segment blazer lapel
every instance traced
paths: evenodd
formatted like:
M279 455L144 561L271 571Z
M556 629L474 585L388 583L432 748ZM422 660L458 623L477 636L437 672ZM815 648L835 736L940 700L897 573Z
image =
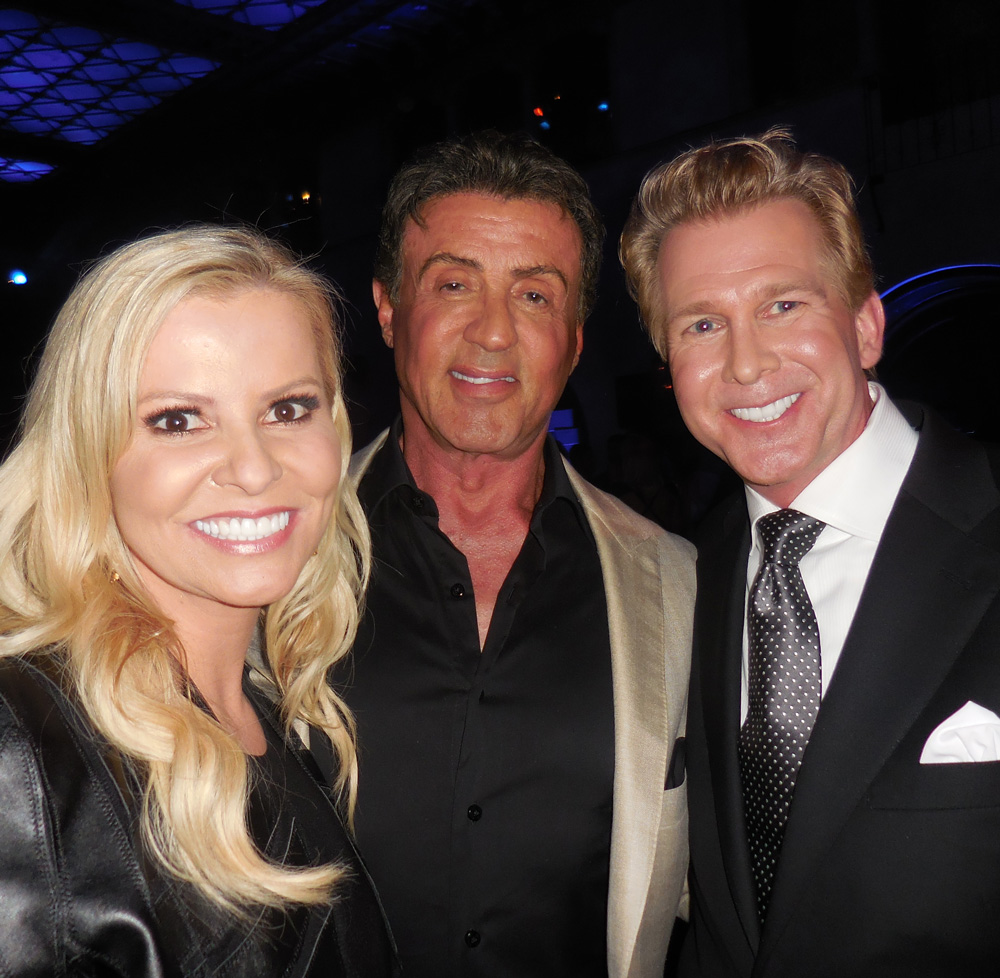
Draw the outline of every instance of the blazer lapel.
M702 598L698 605L695 630L696 640L695 667L698 671L717 828L729 888L746 939L754 949L759 941L759 927L746 836L737 746L739 730L743 624L745 605L747 555L750 547L749 525L742 493L718 525L719 535L699 550L699 588ZM716 595L727 596L721 602Z
M963 448L962 466L948 465L933 433L924 451L919 451L888 522L843 651L820 710L804 759L782 848L781 859L760 953L762 962L793 914L816 861L828 851L839 831L897 745L912 726L960 654L1000 588L1000 555L973 540L967 533L998 501L995 489L984 495L982 486L992 486L980 451ZM942 495L942 471L955 476Z
M659 832L668 754L673 745L666 740L670 716L682 717L685 711L689 629L668 628L665 614L673 623L688 620L688 613L672 589L664 590L662 575L670 571L663 565L655 536L643 537L604 504L595 491L567 465L571 481L584 506L596 540L605 583L612 663L615 733L614 809L611 846L608 917L609 972L612 978L622 978L629 973L642 918L658 911L659 904L669 905L672 917L675 903L670 894L650 890ZM685 864L679 863L677 887L678 895ZM677 702L668 702L668 695L678 689ZM672 921L665 920L664 945ZM677 597L676 609L669 605Z

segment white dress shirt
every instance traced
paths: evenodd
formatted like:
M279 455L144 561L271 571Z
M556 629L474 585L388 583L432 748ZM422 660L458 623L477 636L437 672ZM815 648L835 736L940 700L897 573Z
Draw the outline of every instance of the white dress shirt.
M801 492L789 507L827 523L814 546L799 563L803 581L815 610L820 636L822 695L826 693L856 611L884 528L916 449L918 436L878 384L868 383L874 407L863 433ZM753 540L747 567L746 600L760 564L762 550L756 521L779 508L749 487L745 487ZM748 646L746 617L744 613L741 724L748 710Z

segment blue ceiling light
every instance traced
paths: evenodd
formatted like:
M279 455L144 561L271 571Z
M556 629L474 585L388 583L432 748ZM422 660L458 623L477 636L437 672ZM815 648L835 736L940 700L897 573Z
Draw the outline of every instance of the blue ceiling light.
M603 101L597 104L597 110L601 112L605 112L609 111L610 107L608 101Z
M54 169L52 165L40 162L17 160L0 157L0 180L7 182L30 182L46 175Z
M18 286L27 284L28 280L26 273L19 269L14 269L9 273L8 280L9 283Z
M73 143L92 144L160 102L163 98L219 67L217 62L165 50L151 44L132 41L87 28L76 27L21 11L0 9L0 128L27 135L47 136ZM26 164L9 161L0 170L0 180L35 180L53 167L28 169Z
M180 5L196 9L215 15L227 17L233 21L273 31L278 30L299 18L311 8L322 5L327 0L173 0Z

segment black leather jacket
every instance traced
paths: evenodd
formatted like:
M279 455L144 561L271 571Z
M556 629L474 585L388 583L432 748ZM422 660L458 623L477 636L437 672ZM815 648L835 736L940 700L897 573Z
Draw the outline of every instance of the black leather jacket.
M242 922L217 910L190 887L163 873L143 852L138 830L138 781L112 748L94 732L70 698L49 675L42 656L37 666L21 659L0 660L0 976L102 975L147 978L223 975L229 978L276 976L376 978L398 974L395 954L375 893L325 791L317 790L318 774L305 751L287 751L285 784L313 793L311 815L315 832L334 840L333 856L354 869L331 907L298 908L290 912L263 911ZM280 858L298 844L307 858L330 857L331 846L319 854L299 842L300 811L272 810L256 796L251 802L251 825L256 828L264 818L264 850ZM258 696L254 702L264 719L270 707Z

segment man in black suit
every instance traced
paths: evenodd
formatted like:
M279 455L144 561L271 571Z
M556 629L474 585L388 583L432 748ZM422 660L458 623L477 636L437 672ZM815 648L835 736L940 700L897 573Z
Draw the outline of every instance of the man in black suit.
M647 328L670 367L677 403L691 432L742 476L746 489L712 518L701 541L688 733L692 918L680 965L684 976L949 976L981 976L1000 972L1000 527L999 458L917 407L898 408L868 375L881 354L884 321L845 169L832 160L798 151L786 132L774 130L757 139L739 139L695 149L647 174L622 239L622 259Z

